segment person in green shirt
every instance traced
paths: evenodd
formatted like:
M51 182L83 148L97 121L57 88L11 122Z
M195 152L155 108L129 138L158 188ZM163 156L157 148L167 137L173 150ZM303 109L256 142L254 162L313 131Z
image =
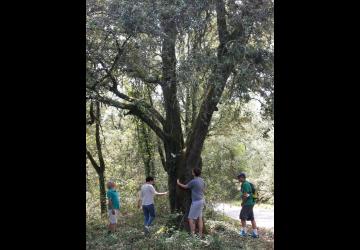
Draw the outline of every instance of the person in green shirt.
M109 224L109 233L114 232L115 232L117 223L117 218L119 213L120 205L120 201L119 194L116 190L115 188L116 186L114 182L113 181L109 181L107 184L108 191L107 192L108 204Z
M260 237L258 235L256 223L254 217L253 208L255 204L255 202L253 198L253 192L250 184L247 180L246 182L246 177L245 173L240 173L237 177L239 181L241 184L241 193L242 202L241 206L242 206L239 217L241 221L242 227L240 231L240 235L242 236L246 236L246 221L251 221L253 231L251 235L252 237L256 238Z

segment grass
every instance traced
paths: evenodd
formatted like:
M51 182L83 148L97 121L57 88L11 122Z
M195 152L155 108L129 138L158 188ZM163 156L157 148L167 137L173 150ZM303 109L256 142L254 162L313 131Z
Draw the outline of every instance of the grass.
M143 213L139 210L134 210L131 212L121 214L119 218L119 224L117 232L111 235L107 235L107 219L102 219L96 214L97 210L92 209L88 214L86 240L86 249L105 249L109 250L114 249L127 249L131 250L150 249L185 249L258 249L260 250L273 249L273 235L271 232L261 228L259 230L260 238L254 240L250 237L243 238L238 235L240 226L239 221L226 217L211 210L205 211L205 221L208 233L203 240L196 237L191 237L187 232L176 230L170 226L166 226L169 220L171 215L159 211L164 211L161 207L157 207L158 213L153 225L150 236L145 236L143 232Z

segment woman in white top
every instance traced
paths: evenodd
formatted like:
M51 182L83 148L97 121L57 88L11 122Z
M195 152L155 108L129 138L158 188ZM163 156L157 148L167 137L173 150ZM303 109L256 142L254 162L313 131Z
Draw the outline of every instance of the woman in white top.
M144 214L144 230L146 234L149 233L149 227L154 219L155 217L154 196L156 195L160 195L160 196L168 194L168 192L165 192L161 193L157 192L153 186L154 182L154 178L150 176L146 178L146 183L143 184L139 193L138 207L142 206L142 207Z

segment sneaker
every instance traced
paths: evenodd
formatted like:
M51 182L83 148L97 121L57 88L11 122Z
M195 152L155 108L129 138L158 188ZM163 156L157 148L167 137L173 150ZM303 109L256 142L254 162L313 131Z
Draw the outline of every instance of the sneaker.
M259 235L254 233L255 232L252 232L251 237L254 238L259 238Z
M244 230L240 230L239 235L243 237L246 237L247 236Z
M149 226L144 226L144 231L146 235L150 233L150 230Z

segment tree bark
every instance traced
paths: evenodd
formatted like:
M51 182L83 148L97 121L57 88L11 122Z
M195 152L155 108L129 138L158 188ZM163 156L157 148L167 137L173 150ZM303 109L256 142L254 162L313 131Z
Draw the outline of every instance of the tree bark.
M166 163L166 168L168 172L168 183L170 207L171 211L172 212L185 210L183 199L184 199L184 192L177 187L176 181L180 176L184 169L183 158L184 139L181 126L180 111L177 95L176 63L175 46L177 33L175 20L171 13L163 14L161 25L164 33L162 43L162 77L163 77L161 86L163 91L165 110L166 115L164 129L165 134L169 135L164 139L164 144Z
M105 179L104 174L102 171L99 175L99 183L100 197L101 213L103 216L106 215L107 210L106 203L106 196L105 183Z
M190 135L187 139L185 156L187 169L187 173L189 173L193 167L201 165L201 153L203 146L210 124L212 116L220 99L226 85L227 80L231 73L234 66L233 62L229 58L228 49L227 51L226 45L229 40L230 34L228 33L225 14L225 5L223 0L218 0L216 6L217 20L219 43L217 57L217 63L212 72L210 79L210 84L205 93L204 100L201 105L199 112L194 124L193 129ZM239 32L236 34L241 37L242 33Z
M103 158L102 151L100 135L100 104L97 100L96 102L95 123L95 135L96 145L99 163L96 162L89 150L86 150L86 153L91 163L96 171L98 175L99 181L100 198L101 214L103 216L105 216L107 211L106 206L106 200L105 179L104 175L105 169L105 163Z
M191 104L192 104L191 101L190 88L192 87L187 87L186 85L185 94L185 123L185 136L187 137L191 128L191 110L190 112Z
M204 100L202 103L199 111L185 145L185 151L182 155L182 160L177 168L177 172L176 176L186 183L192 178L191 174L191 170L196 167L202 168L202 163L201 154L203 147L213 114L225 88L227 80L231 73L234 66L233 62L231 62L226 45L230 37L234 38L234 34L229 34L227 28L225 13L225 5L223 0L218 0L216 6L218 33L220 43L218 47L217 62L212 72L210 79L211 84L210 84L205 93ZM176 207L180 207L183 213L187 214L191 203L190 192L182 191L177 192L177 193L177 201L182 204ZM242 34L238 29L236 34L238 39Z

